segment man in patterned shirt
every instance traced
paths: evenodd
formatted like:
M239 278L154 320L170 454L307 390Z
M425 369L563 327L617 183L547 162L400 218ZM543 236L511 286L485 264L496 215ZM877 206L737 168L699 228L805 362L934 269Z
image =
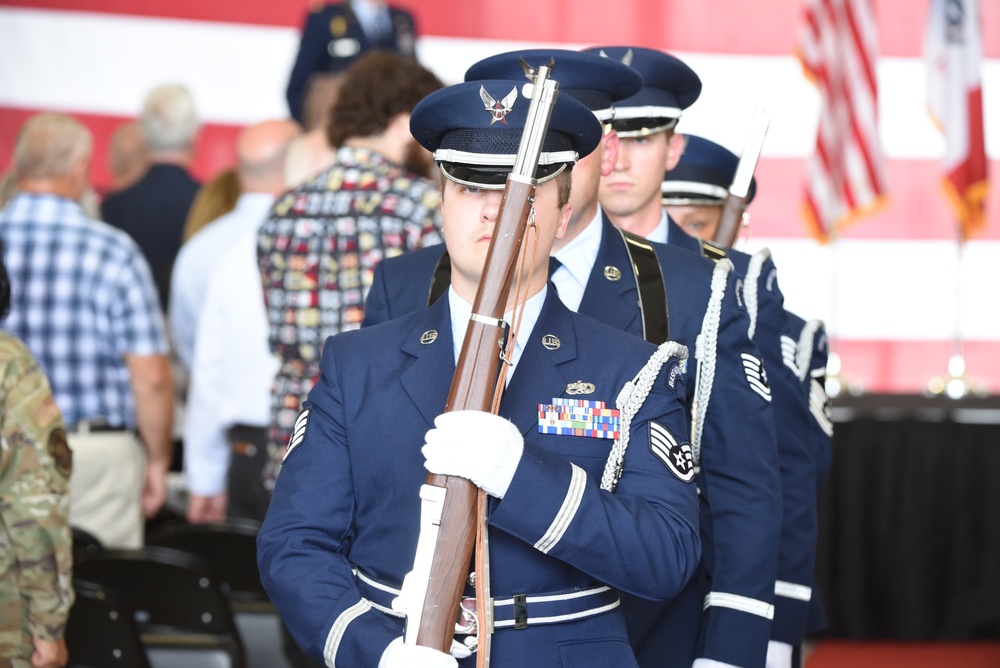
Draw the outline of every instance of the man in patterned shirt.
M364 303L376 262L428 244L440 243L440 195L434 182L425 177L432 165L430 154L412 138L409 128L410 111L425 96L443 86L435 76L411 58L381 51L360 58L348 71L328 125L329 144L337 150L334 164L292 191L280 196L259 232L258 253L269 324L269 345L281 363L274 385L271 428L267 444L271 459L266 476L273 481L303 401L318 377L323 342L333 334L361 327Z
M0 213L0 236L7 246L6 261L13 288L11 312L4 326L28 345L50 380L55 400L67 425L75 462L70 484L71 523L97 536L108 547L141 547L143 537L143 516L153 516L165 502L166 475L171 459L172 384L165 331L151 273L137 245L123 232L88 217L75 201L86 186L91 147L91 135L80 123L64 115L42 114L29 119L21 130L14 152L14 167L20 192Z

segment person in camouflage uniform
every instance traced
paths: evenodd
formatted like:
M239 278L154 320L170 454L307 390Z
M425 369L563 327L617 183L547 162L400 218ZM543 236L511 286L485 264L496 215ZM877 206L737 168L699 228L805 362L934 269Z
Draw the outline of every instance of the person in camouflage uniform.
M49 384L37 361L21 341L5 331L0 331L0 668L59 668L67 663L67 651L63 636L69 611L74 599L72 587L72 543L68 516L69 506L68 484L72 462L61 414L53 398ZM0 317L6 315L11 295L6 272L0 260Z

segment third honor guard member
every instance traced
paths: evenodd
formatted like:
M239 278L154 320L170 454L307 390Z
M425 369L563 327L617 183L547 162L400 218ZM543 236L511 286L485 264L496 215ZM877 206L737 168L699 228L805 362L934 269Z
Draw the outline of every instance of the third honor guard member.
M661 208L661 176L651 177L652 172L675 168L684 149L684 138L673 131L682 110L693 103L701 89L697 75L679 59L658 50L619 46L588 50L631 65L643 78L643 90L616 105L616 116L612 123L621 137L621 149L613 173L601 181L600 202L616 225L654 241L665 242L722 261L726 253L687 235ZM808 494L803 480L796 472L809 459L802 435L806 429L807 417L795 374L784 365L780 338L788 326L775 269L767 250L752 257L734 250L729 255L742 284L742 295L750 318L749 335L757 345L761 357L745 360L747 375L773 405L781 476L782 514L807 502ZM697 666L726 665L746 668L765 666L774 606L744 605L723 597L705 599L705 616L696 652ZM664 619L662 633L649 635L649 643L637 647L641 662L646 655L649 666L660 666L665 649L661 638L670 636L675 620ZM777 601L773 580L768 595L756 600ZM782 520L783 532L790 526Z
M444 233L453 267L448 294L430 307L381 325L336 336L324 346L321 377L305 405L258 540L258 562L265 587L300 643L329 666L470 667L477 661L462 645L449 654L403 642L404 620L391 607L414 561L420 512L419 492L427 471L467 478L487 494L491 592L495 608L491 663L497 668L568 665L580 668L636 666L618 603L618 590L661 599L676 595L695 570L699 554L696 495L683 406L682 345L667 342L660 348L570 312L547 286L548 255L554 240L563 235L570 215L571 164L598 144L602 132L591 111L567 95L558 95L543 144L523 262L514 273L524 288L524 301L508 300L506 317L520 322L508 357L508 384L497 415L470 410L443 413L461 342L471 320L484 321L471 310L497 223L504 181L514 162L529 107L522 79L462 83L430 95L413 110L411 128L422 144L434 153L445 176L442 206ZM604 478L615 444L626 447L617 487ZM592 426L575 431L562 425L559 406L580 408L580 419ZM619 393L632 380L650 392ZM553 413L551 426L541 412Z
M772 665L788 665L776 659L778 654L789 655L791 647L800 648L807 630L807 607L810 619L822 617L822 608L812 583L817 535L815 504L805 503L809 499L815 499L829 465L833 425L830 418L829 401L824 386L827 351L827 339L822 323L816 320L808 321L788 312L788 329L781 339L784 364L797 375L802 395L811 416L807 435L809 459L800 459L795 488L807 491L801 502L785 509L782 548L776 592L776 606L772 640L783 645L771 648ZM721 221L723 208L740 159L725 147L699 136L687 135L684 153L676 167L665 173L661 187L663 204L670 217L693 236L709 241L715 237ZM756 193L756 183L752 178L743 209L751 203ZM810 480L815 485L808 496Z
M693 420L693 438L700 494L701 533L705 556L697 578L671 603L651 603L629 597L622 602L636 649L667 646L654 659L637 655L641 665L691 666L705 600L712 604L708 616L735 653L765 656L775 575L780 522L778 467L772 411L755 378L747 378L744 360L758 360L760 354L747 335L749 321L727 263L716 264L679 248L651 243L615 229L597 202L598 182L616 163L618 136L607 124L619 114L617 101L637 93L642 79L622 62L591 54L541 49L495 56L472 66L465 78L517 75L521 57L534 67L555 59L554 72L563 93L587 104L608 130L596 150L574 166L573 210L566 235L555 243L553 255L560 265L551 276L560 298L568 307L611 326L652 341L669 329L669 337L688 346L692 353L688 376L686 404ZM443 250L432 247L379 264L366 305L365 325L402 315L426 304L432 283L436 286L444 267L438 262ZM736 628L745 608L762 612ZM675 623L662 624L664 616Z

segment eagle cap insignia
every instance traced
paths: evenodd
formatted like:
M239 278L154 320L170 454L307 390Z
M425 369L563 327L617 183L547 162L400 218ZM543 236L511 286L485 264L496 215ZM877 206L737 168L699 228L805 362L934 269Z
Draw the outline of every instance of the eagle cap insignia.
M505 117L511 111L517 98L517 90L515 86L502 100L498 101L491 96L481 84L480 91L480 95L486 110L492 117L490 127L498 121L506 125Z
M595 392L596 388L594 384L580 381L567 384L566 393L570 395L591 394Z

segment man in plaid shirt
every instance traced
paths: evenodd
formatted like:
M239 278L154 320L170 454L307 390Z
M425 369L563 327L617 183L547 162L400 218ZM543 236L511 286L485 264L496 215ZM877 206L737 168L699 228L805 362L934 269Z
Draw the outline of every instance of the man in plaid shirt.
M71 524L92 533L110 547L140 547L143 539L143 517L153 516L165 502L167 471L170 465L173 392L166 335L151 273L136 244L123 232L87 217L76 201L86 187L92 140L86 128L70 117L43 113L26 121L14 151L14 168L20 193L0 212L0 236L6 244L6 260L12 284L11 312L3 326L28 344L50 380L54 397L68 428L74 463L70 484Z

